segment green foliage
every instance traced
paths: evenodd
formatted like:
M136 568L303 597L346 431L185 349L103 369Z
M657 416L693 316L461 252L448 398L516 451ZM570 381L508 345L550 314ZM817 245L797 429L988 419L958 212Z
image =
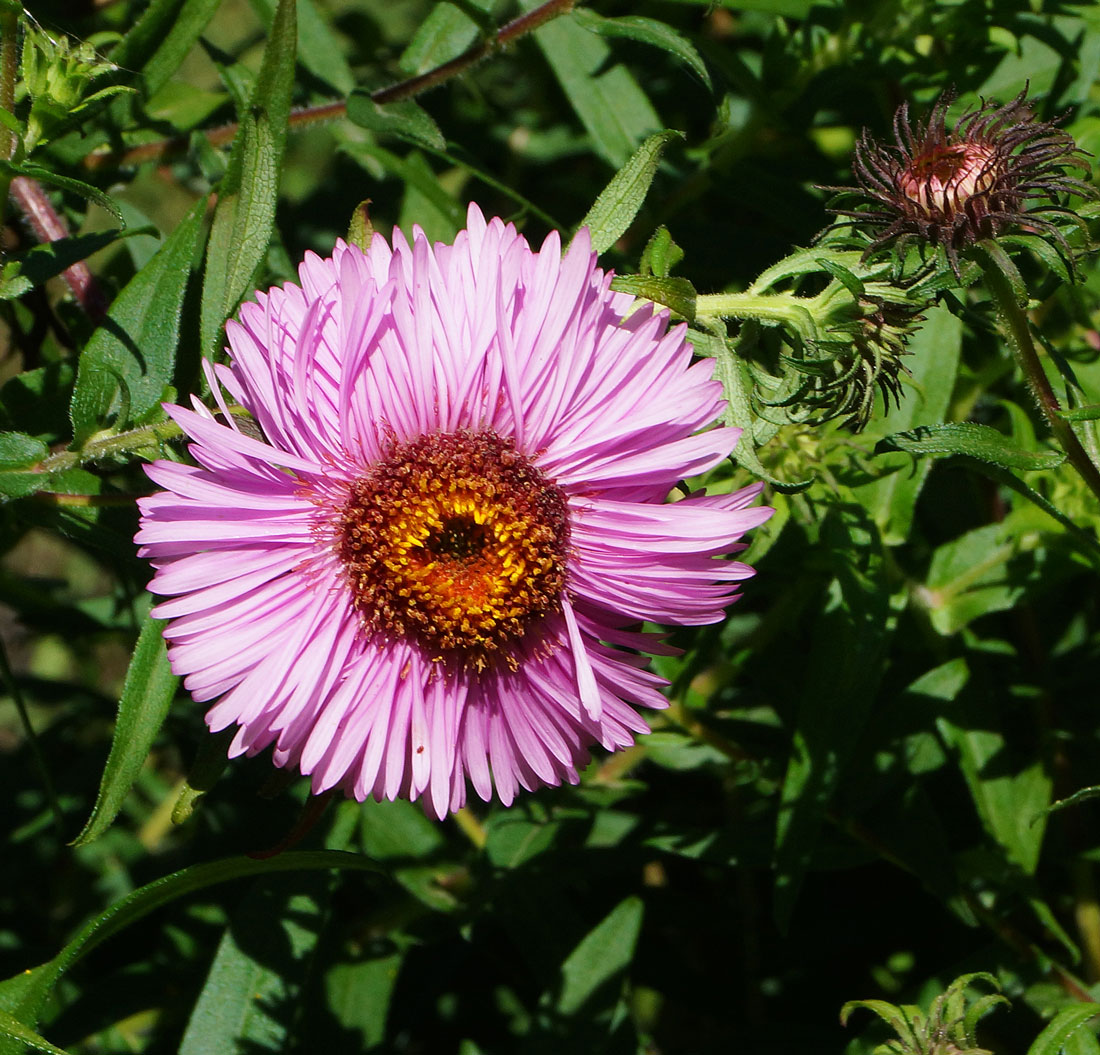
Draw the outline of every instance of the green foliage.
M958 113L984 96L1007 102L1027 84L1036 110L1100 153L1100 15L1088 4L957 1L661 0L558 3L530 33L531 0L120 0L100 5L0 5L0 68L18 71L0 114L0 182L37 190L7 202L0 313L0 1052L418 1052L874 1052L1096 1055L1100 965L1097 684L1100 680L1099 507L1080 460L1100 461L1100 280L1095 207L1067 197L1063 248L1024 228L964 255L959 275L927 249L864 259L860 240L828 220L826 189L851 183L851 149L862 129L887 139L899 100L921 115L952 85ZM654 667L668 682L669 707L630 751L597 755L578 785L526 794L510 809L479 803L439 824L408 802L339 802L318 818L304 782L260 757L225 760L232 729L214 738L169 669L132 540L147 459L189 457L160 403L205 398L202 358L221 362L224 324L251 290L293 279L302 256L420 225L432 238L453 238L471 200L517 224L532 243L586 226L616 289L668 307L725 389L725 423L743 429L732 463L689 485L720 493L762 479L776 513L743 556L758 572L723 625L675 629ZM1058 408L1042 413L1034 394L1043 377ZM841 1030L837 1009L871 1011ZM107 310L83 310L91 287Z

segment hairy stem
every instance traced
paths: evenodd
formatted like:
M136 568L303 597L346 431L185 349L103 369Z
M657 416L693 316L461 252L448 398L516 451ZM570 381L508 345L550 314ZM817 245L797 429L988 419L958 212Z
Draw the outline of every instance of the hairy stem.
M380 105L409 99L458 75L480 61L556 18L573 10L579 0L547 0L536 8L507 23L494 34L478 41L459 56L426 72L374 91L370 95L371 100ZM85 167L92 169L131 166L152 161L161 161L185 153L189 144L189 136L178 136L137 146L119 153L108 151L91 153L84 160ZM293 110L289 118L289 127L297 129L346 115L346 100L338 100ZM221 146L232 141L238 130L238 124L230 123L205 133L207 139L213 146Z
M1040 360L1027 314L1018 301L1009 279L991 257L983 254L979 259L987 288L996 306L1003 333L1023 373L1032 394L1057 441L1065 452L1068 459L1094 494L1100 500L1100 471L1089 457L1072 427L1061 415L1062 408L1052 388Z
M24 176L19 176L11 180L10 189L11 196L19 206L36 237L42 244L69 237L71 233L66 222L54 208L41 185L37 182ZM108 304L100 286L85 261L78 261L66 269L61 275L79 306L92 320L98 322L105 316Z
M101 459L128 454L141 450L156 449L162 442L180 437L183 431L178 424L171 420L118 433L92 437L79 451L60 451L44 459L35 467L36 471L46 473L64 471Z
M696 299L696 314L698 318L716 317L779 323L789 327L805 337L812 338L817 335L817 325L812 308L816 307L815 299L801 297L788 292L764 293L735 293L699 295Z

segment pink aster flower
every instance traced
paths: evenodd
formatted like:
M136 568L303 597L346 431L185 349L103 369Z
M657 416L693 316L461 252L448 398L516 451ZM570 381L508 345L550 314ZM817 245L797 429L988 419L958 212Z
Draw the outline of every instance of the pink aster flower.
M171 663L197 701L214 701L206 720L213 731L237 725L231 756L273 747L274 762L310 775L314 793L337 787L355 798L419 798L439 818L464 804L469 782L480 797L510 804L519 789L577 781L593 743L618 750L648 728L637 710L666 703L642 653L664 647L638 623L694 625L718 622L751 568L720 557L744 547L737 540L772 511L752 504L761 487L665 503L672 485L716 466L731 452L739 430L709 427L725 406L709 360L695 363L682 326L667 333L667 317L610 290L583 230L563 258L556 233L536 253L512 227L473 208L454 245L374 237L367 253L339 242L330 259L307 255L297 284L258 293L227 327L231 364L209 370L220 414L200 405L166 408L188 436L194 466L159 460L146 470L162 490L142 500L139 542L158 570L149 587L159 596ZM263 438L227 410L224 392L249 412Z

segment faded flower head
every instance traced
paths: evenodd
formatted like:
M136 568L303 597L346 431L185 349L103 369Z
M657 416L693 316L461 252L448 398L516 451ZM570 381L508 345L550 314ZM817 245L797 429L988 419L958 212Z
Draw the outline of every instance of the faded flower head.
M896 241L900 252L912 237L944 249L953 270L959 273L959 254L971 244L1020 228L1050 237L1068 260L1072 255L1055 218L1073 216L1060 202L1060 195L1096 196L1092 186L1068 174L1068 170L1091 171L1083 153L1072 138L1054 123L1037 120L1023 92L1004 106L988 101L965 113L949 132L945 117L953 96L942 97L923 122L911 120L907 102L894 115L894 144L878 142L865 130L857 143L853 167L859 189L829 188L866 201L855 209L833 209L872 236L868 252Z
M761 488L665 501L676 482L708 470L728 456L740 430L710 427L725 405L709 359L695 363L682 326L668 332L667 316L611 290L582 230L563 258L555 233L535 252L513 228L470 207L467 227L451 245L373 237L366 252L340 242L330 258L307 255L297 284L258 293L227 329L231 364L209 369L220 414L201 405L167 408L189 437L195 466L158 461L147 472L164 490L142 500L139 542L158 570L152 581L173 667L197 701L214 701L206 721L214 731L237 725L231 755L273 749L274 762L311 775L314 793L338 787L355 798L421 798L436 817L464 805L469 782L480 797L510 803L519 789L576 781L592 744L621 749L648 727L635 709L666 705L643 654L664 648L641 622L691 625L718 622L751 568L723 558L772 511L752 504ZM223 393L250 413L263 438L242 430Z

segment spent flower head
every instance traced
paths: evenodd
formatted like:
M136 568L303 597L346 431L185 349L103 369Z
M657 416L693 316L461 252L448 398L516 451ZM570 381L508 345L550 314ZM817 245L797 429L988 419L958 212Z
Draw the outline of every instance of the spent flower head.
M870 239L867 255L889 245L901 256L912 239L943 250L957 278L960 273L959 257L971 244L1019 230L1048 238L1067 261L1073 256L1059 221L1077 221L1074 213L1063 204L1064 195L1096 196L1095 187L1069 174L1073 169L1089 175L1090 165L1072 137L1054 122L1038 120L1024 92L1005 105L985 101L964 113L952 129L948 129L947 112L954 98L951 92L941 97L923 121L912 119L907 102L894 114L894 143L878 141L865 128L856 145L853 172L859 188L826 188L857 200L852 207L831 209Z

